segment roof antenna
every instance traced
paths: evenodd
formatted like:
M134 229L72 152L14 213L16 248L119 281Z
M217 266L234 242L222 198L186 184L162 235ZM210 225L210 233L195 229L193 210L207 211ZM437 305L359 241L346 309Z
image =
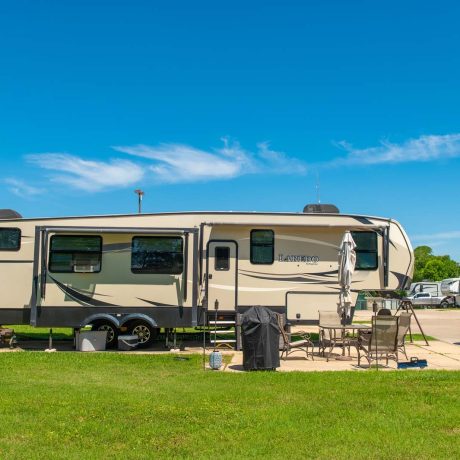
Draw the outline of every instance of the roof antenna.
M317 203L319 204L321 203L320 196L320 180L318 171L316 171L316 187Z

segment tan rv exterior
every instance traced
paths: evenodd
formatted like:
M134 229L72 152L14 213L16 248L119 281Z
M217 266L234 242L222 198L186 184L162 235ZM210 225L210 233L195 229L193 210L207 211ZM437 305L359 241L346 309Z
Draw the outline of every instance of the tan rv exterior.
M76 328L96 321L113 320L117 327L133 321L145 321L158 327L169 328L204 324L206 309L232 314L254 305L262 305L287 314L287 318L305 322L317 320L319 310L333 310L337 308L339 288L337 275L339 246L345 231L350 230L361 240L362 231L373 246L362 249L362 258L367 263L375 259L375 267L355 270L352 286L353 301L361 290L389 290L402 289L410 284L413 270L413 252L407 236L399 223L390 219L357 215L286 213L186 212L174 213L34 219L0 219L0 229L20 229L19 247L12 250L0 249L0 324L28 323L38 326L67 326ZM57 265L83 257L89 265L70 265L70 271L53 270L50 260L54 236L100 236L100 255L95 254L96 265L90 265L93 256L82 257L78 252L52 255ZM163 256L146 251L140 252L147 268L152 263L152 272L133 269L133 252L136 238L142 243L165 238L164 244L176 244L175 254L164 256L176 260L176 266L167 268L168 273L156 273Z

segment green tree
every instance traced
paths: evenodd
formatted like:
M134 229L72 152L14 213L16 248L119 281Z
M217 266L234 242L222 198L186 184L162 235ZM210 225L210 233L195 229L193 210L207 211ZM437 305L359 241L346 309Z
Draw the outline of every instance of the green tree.
M460 274L459 266L457 262L451 259L449 255L439 256L433 255L431 247L426 246L422 246L415 248L414 253L415 258L414 269L414 273L413 282L425 280L438 281L448 278L458 277Z
M414 274L413 281L420 281L425 279L423 271L425 266L428 261L430 257L433 257L432 250L429 246L420 246L414 249L415 264L414 262Z

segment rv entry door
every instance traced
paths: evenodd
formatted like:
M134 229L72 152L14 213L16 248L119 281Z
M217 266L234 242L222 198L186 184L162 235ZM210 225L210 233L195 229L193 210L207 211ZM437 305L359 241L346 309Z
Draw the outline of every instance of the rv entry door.
M218 301L218 310L235 310L237 303L237 243L233 241L210 241L208 245L207 274L208 272L207 287L208 310L214 309L216 300Z

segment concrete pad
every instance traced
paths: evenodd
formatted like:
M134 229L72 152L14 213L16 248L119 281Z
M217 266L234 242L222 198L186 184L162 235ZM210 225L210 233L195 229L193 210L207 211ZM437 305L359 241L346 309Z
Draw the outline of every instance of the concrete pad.
M363 359L359 368L357 364L357 354L355 349L351 350L352 361L342 361L335 359L341 356L341 349L336 347L328 362L325 357L318 355L318 350L316 349L313 361L310 355L306 360L305 355L302 351L294 353L284 360L281 360L280 366L277 370L281 372L286 372L299 371L304 372L327 371L364 371L369 368L367 361ZM457 346L437 341L433 341L428 347L422 342L406 345L407 354L409 358L414 357L421 359L426 359L428 363L427 369L454 370L460 371L460 355ZM240 372L244 371L242 364L243 360L242 352L235 351L233 355L231 363L225 368L225 371L234 372ZM390 359L387 366L386 361L379 361L379 370L396 370L397 366L396 362ZM400 361L406 361L405 355L400 356ZM415 368L410 370L424 370ZM375 368L374 362L372 368ZM406 370L398 370L401 372Z

